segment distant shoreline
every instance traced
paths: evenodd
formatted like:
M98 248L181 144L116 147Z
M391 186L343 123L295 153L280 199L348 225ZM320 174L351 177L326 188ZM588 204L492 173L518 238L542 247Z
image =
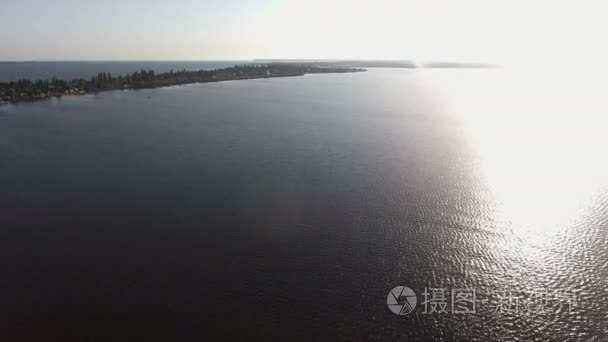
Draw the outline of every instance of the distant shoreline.
M245 64L221 69L189 71L185 70L157 74L152 70L143 70L129 74L113 77L111 73L100 73L89 80L81 79L63 80L55 78L35 81L24 79L8 82L0 82L0 105L43 100L55 97L94 94L107 91L135 89L149 89L188 84L218 82L227 81L302 76L306 74L362 72L366 69L347 67L326 67L303 64L281 63L272 63L268 64Z
M72 63L173 63L220 63L224 62L250 64L254 65L273 64L279 63L286 64L302 64L314 66L356 67L381 68L495 68L501 66L497 64L477 62L430 61L394 60L381 60L333 59L264 59L242 60L237 59L233 60L207 60L203 59L199 60L195 59L191 60L132 60L105 60L26 60L4 61L0 60L0 64L49 64Z
M408 69L427 68L494 68L499 67L499 65L486 63L472 62L453 62L431 61L420 61L418 62L406 60L330 60L319 60L297 59L292 60L288 59L255 59L253 63L304 63L312 65L321 66L359 67L366 68L404 68Z

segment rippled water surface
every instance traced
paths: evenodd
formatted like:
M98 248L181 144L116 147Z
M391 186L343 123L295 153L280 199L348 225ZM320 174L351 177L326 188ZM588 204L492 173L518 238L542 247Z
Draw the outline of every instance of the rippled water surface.
M604 341L608 336L608 164L605 153L607 120L601 113L600 83L590 75L519 77L506 70L402 70L376 69L363 73L229 82L65 98L44 102L0 107L0 309L0 336L4 340L53 336L79 340L101 337L132 339L165 336L177 341L193 337L286 339L291 336L337 340ZM418 295L418 305L410 315L396 316L386 306L388 292L399 284L410 288ZM447 314L425 313L424 288L446 288ZM451 305L453 289L475 289L475 312L455 314ZM498 295L508 293L521 300L518 310L499 310ZM576 304L564 306L549 298L542 302L540 293L565 293Z

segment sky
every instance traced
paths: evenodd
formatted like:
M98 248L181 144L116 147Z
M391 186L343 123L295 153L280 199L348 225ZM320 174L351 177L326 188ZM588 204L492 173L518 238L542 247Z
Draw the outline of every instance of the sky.
M381 0L370 1L348 0L232 0L127 0L90 1L86 0L0 0L0 29L3 33L0 48L0 60L233 60L261 58L363 59L464 61L498 63L573 62L600 62L607 58L604 35L608 28L603 19L607 8L600 0L554 1L544 0Z

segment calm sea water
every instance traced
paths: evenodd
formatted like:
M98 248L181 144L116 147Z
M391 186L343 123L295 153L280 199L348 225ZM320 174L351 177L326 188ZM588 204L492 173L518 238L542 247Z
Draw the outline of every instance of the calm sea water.
M82 62L40 62L4 63L0 62L0 82L22 79L50 79L54 76L60 79L64 79L69 80L77 78L89 79L90 77L95 76L100 72L108 72L116 76L143 70L153 70L157 73L168 72L172 69L176 71L179 70L192 70L215 69L229 67L233 66L237 64L247 63L249 61L128 61Z
M136 91L116 92L0 107L0 337L4 340L137 340L160 336L172 340L212 337L219 339L282 339L470 341L602 341L608 338L608 167L605 156L607 119L599 114L592 79L577 73L578 87L570 86L565 76L541 77L524 81L503 70L375 70L364 73L228 82ZM402 284L417 294L418 305L409 315L395 316L387 306L388 291ZM458 289L475 290L475 313L454 314L451 295ZM444 289L445 301L435 292L434 303L446 303L447 313L431 313L432 303L424 303L425 288ZM558 292L576 300L574 306L545 296ZM500 299L510 293L520 307L504 308ZM458 304L473 309L467 301Z

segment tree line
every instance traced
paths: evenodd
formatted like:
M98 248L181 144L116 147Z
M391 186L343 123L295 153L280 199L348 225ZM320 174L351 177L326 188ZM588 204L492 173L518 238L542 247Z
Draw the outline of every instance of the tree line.
M323 67L307 64L281 63L272 63L270 64L243 64L221 69L205 70L181 70L177 71L171 70L167 72L158 74L153 70L142 70L122 75L114 76L108 72L101 72L87 80L82 78L63 80L53 76L51 79L33 81L28 79L6 82L0 82L0 101L7 102L16 102L73 94L84 94L110 90L152 88L193 83L256 78L291 76L303 75L309 73L330 73L364 71L359 69L344 67Z

